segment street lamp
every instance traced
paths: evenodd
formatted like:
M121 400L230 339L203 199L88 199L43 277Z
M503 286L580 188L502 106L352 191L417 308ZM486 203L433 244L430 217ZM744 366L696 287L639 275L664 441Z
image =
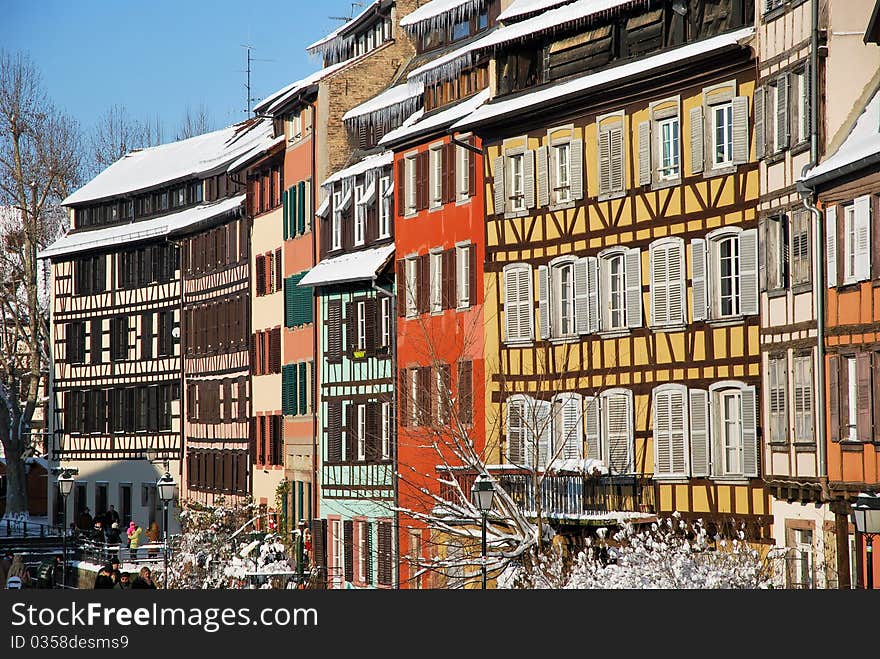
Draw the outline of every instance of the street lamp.
M852 516L854 525L857 531L865 536L866 548L866 563L867 589L873 589L873 565L872 544L874 536L880 534L880 494L860 493L852 505L853 512Z
M163 504L163 512L164 558L164 572L165 588L167 591L168 585L168 503L173 499L176 484L168 471L158 480L156 485L159 497Z
M304 563L305 549L304 545L305 539L305 531L308 525L305 519L301 519L298 525L298 533L296 550L297 552L297 564L298 578L297 587L302 588L304 569Z
M482 574L482 589L486 589L487 581L486 554L487 556L487 517L488 513L491 509L494 495L494 485L490 477L485 474L480 474L475 480L471 488L471 496L473 505L480 511L482 518L482 537L481 552Z
M62 584L66 587L67 583L66 575L67 573L67 551L66 547L67 527L67 498L73 490L75 480L72 474L66 469L57 479L58 488L63 500L63 526L62 531L63 553Z

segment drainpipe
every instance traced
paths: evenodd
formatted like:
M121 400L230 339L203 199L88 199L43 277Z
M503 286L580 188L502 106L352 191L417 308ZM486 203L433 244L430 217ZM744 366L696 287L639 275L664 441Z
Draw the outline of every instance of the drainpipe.
M399 507L399 489L397 485L398 459L397 423L391 424L391 420L396 420L397 416L398 395L397 370L397 347L396 328L389 328L390 341L389 350L390 355L391 385L392 397L389 424L394 430L391 443L393 472L395 484L394 489L394 506L396 511ZM397 554L392 562L394 566L392 584L392 589L398 589L400 581L400 542L399 513L395 512L392 529L394 550ZM397 312L397 297L393 292L378 285L374 276L371 282L371 288L377 293L388 296L390 300L390 322L396 322Z
M319 484L321 480L319 476L321 443L321 434L319 430L319 410L322 404L319 398L319 377L323 363L320 347L320 337L318 327L320 315L317 292L313 289L312 305L313 311L312 333L313 338L312 417L313 428L312 445L311 493L309 506L311 519L321 519L319 512ZM317 132L317 98L309 106L311 114L311 124L312 128L310 158L311 185L310 194L312 198L310 206L312 212L311 223L311 259L310 269L317 264L319 255L317 235L318 223L314 214L319 187L316 168Z

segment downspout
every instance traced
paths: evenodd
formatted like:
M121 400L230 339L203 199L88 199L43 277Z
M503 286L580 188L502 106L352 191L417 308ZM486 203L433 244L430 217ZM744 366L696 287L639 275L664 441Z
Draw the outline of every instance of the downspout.
M399 508L399 489L397 485L398 463L398 452L397 429L398 425L395 420L393 426L394 430L392 445L392 463L394 479L394 502L395 514L392 526L393 537L392 542L397 554L392 562L394 566L392 589L398 589L400 581L400 562L399 558L400 552ZM391 365L390 370L392 396L389 426L392 426L391 421L397 419L398 390L397 375L397 337L396 326L392 332L389 327L390 343L389 348ZM388 296L390 300L390 322L396 322L397 314L397 298L395 294L377 285L375 275L371 280L371 288L377 293Z
M320 352L318 326L320 310L318 303L317 291L313 288L313 320L312 324L313 342L312 415L313 431L310 511L312 519L320 519L318 507L319 478L318 473L321 444L319 431L318 412L320 401L318 397L318 379L323 363ZM309 105L312 114L311 119L312 132L310 153L311 159L311 206L312 212L311 225L311 267L317 264L318 258L317 224L315 214L318 185L316 167L317 121L317 99Z

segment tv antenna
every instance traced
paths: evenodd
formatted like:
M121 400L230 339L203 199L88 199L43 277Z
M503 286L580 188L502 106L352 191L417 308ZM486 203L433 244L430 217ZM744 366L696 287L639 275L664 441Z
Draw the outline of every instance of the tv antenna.
M253 58L251 55L251 51L255 49L251 44L241 44L241 47L246 48L246 60L247 64L245 72L246 74L246 82L245 86L246 92L246 115L251 115L251 103L259 99L253 98L251 94L251 74L252 70L251 65L252 62L273 62L273 59L265 59Z
M355 8L363 8L363 2L351 2L351 8L350 15L346 17L334 16L327 17L332 20L338 20L346 22L350 21L355 15Z

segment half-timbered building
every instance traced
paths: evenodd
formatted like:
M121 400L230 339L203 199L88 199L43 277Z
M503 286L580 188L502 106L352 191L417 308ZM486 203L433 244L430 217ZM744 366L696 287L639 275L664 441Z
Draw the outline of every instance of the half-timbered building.
M751 128L755 82L753 1L592 3L582 0L537 14L517 17L486 38L485 47L496 48L492 99L452 127L475 133L483 140L487 187L487 236L484 289L487 428L496 428L487 438L501 485L515 489L525 508L578 538L585 524L604 523L612 509L638 519L678 511L686 517L702 518L721 534L735 524L747 524L750 539L766 542L770 534L769 504L760 479L757 196L758 174Z
M40 254L52 262L52 295L51 310L53 387L52 392L53 436L51 456L61 466L78 468L77 488L70 502L75 512L86 507L101 513L112 503L126 522L132 519L145 527L154 521L162 523L155 485L163 462L178 479L182 476L183 418L181 382L183 370L180 348L182 285L179 246L174 236L235 212L244 199L224 186L227 164L254 146L246 123L178 142L136 151L119 160L63 201L71 215L71 230Z

